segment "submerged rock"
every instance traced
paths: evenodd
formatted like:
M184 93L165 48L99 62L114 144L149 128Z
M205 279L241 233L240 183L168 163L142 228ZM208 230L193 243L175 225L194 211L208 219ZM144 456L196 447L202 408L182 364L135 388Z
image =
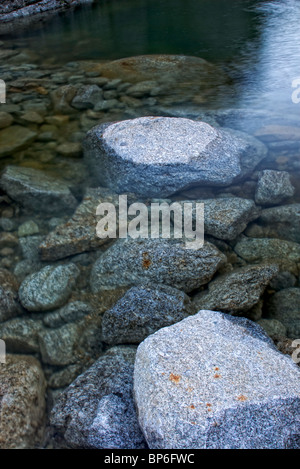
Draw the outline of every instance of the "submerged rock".
M12 273L5 269L0 269L0 323L16 316L22 314L23 310L20 303L18 299L18 292L19 284L16 278Z
M300 337L300 288L288 288L277 292L272 296L268 302L267 307L267 317L270 319L275 319L279 321L286 327L287 331L287 337L294 338L296 339Z
M278 272L278 266L264 264L262 265L252 265L241 268L217 277L216 279L209 283L208 291L197 294L194 298L194 302L197 310L204 309L208 309L218 311L241 313L249 310L258 302L266 287L272 279Z
M60 395L51 415L51 424L55 429L59 445L72 448L123 449L141 449L147 447L142 433L138 425L132 394L133 382L133 367L135 355L135 348L121 346L112 348L103 355L86 371L81 375Z
M46 385L43 373L40 364L34 357L18 355L8 355L6 358L6 364L0 364L0 418L1 422L0 431L0 445L1 449L24 449L33 448L42 443L45 421L45 393Z
M247 238L245 237L236 244L234 248L235 252L241 257L248 262L255 262L268 259L273 259L275 263L289 262L296 263L300 262L300 244L289 241L285 241L271 238Z
M96 227L100 217L96 215L96 209L100 203L112 203L116 207L119 205L118 196L103 188L97 188L95 189L88 189L83 200L76 210L72 217L67 222L56 227L46 238L43 243L39 246L39 250L42 260L56 260L76 254L87 251L95 250L110 239L101 239L97 236Z
M112 289L118 286L127 286L140 285L148 281L155 284L166 284L182 290L188 292L208 282L225 261L226 257L211 243L205 242L203 247L197 250L191 249L186 249L184 243L180 243L173 240L163 239L133 239L129 238L124 240L119 239L99 257L92 269L90 284L92 291L96 293L102 290Z
M30 311L49 311L59 307L65 304L70 296L73 288L79 275L79 268L74 264L70 263L70 264L54 266L46 266L41 270L32 274L25 278L20 287L19 292L19 297L24 308Z
M295 189L291 183L289 173L284 171L264 170L259 177L255 195L255 200L257 204L266 205L275 205L280 203L286 199L293 196Z
M175 323L196 312L196 307L193 306L188 296L182 292L172 287L164 286L145 285L145 286L131 288L111 309L105 312L102 318L102 340L108 344L139 343L149 335L161 328Z
M23 317L9 320L0 325L0 338L5 341L7 352L12 353L31 353L31 354L39 352L39 335L43 328L41 319L40 320Z
M29 209L38 212L43 212L47 214L51 214L68 213L73 212L77 205L77 201L64 181L47 175L43 172L32 168L25 167L7 166L0 179L0 186L12 199Z
M200 311L199 313L186 319L175 325L161 329L140 344L137 351L134 374L134 392L138 413L139 422L150 449L278 449L299 448L300 399L299 395L300 371L290 358L281 354L259 326L244 318L238 318L216 312Z
M144 197L166 197L188 187L198 185L208 185L219 186L228 185L238 178L250 173L258 163L266 154L266 149L262 143L246 134L229 130L216 129L203 122L196 122L188 119L156 117L144 117L140 118L97 126L89 131L84 142L84 157L97 182L119 193L133 192Z
M37 133L30 130L22 126L14 125L0 130L0 158L5 157L11 156L15 152L23 149L30 145L37 137Z

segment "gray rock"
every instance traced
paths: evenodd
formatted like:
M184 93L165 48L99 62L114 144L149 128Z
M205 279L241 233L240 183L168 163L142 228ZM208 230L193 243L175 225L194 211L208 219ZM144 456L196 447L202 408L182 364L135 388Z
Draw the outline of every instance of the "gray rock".
M17 280L12 273L5 269L0 269L0 323L16 316L22 314L23 310L19 302L18 297L18 289L19 285Z
M99 86L95 85L88 85L80 87L72 101L71 106L79 110L89 109L94 107L98 102L103 100L103 94L102 90Z
M291 272L287 271L280 271L270 282L270 288L277 291L288 288L293 287L296 285L297 281L296 277Z
M78 89L74 86L69 84L60 87L54 90L50 95L55 113L64 115L65 114L67 115L76 113L77 111L70 105L72 101L76 95Z
M79 268L74 264L70 263L70 264L54 266L46 266L41 270L28 276L22 283L19 290L19 297L22 304L28 311L48 311L59 307L65 304L70 296L73 288L79 275Z
M24 449L35 448L42 444L45 424L45 395L46 385L44 376L40 364L34 357L19 355L7 355L5 365L0 364L0 417L1 421L0 432L0 445L1 449Z
M103 355L85 372L81 375L60 395L51 415L51 423L57 434L64 442L66 446L73 448L123 449L141 449L147 447L142 433L138 425L132 394L133 382L133 368L135 353L135 348L121 346L112 348Z
M47 175L42 171L26 167L7 166L2 176L0 182L0 186L11 198L25 207L31 210L48 214L70 213L74 211L77 203L69 188L64 181L58 179Z
M0 158L11 156L16 151L22 150L31 144L37 137L37 133L30 130L25 127L14 125L1 130L0 131Z
M235 245L234 250L238 255L248 262L255 262L270 259L274 259L276 263L281 263L282 260L296 263L300 261L300 244L295 243L293 242L270 238L263 239L255 238L247 238L245 237Z
M5 341L6 347L7 352L12 353L35 353L39 352L39 335L43 328L41 320L27 318L21 317L23 318L18 318L12 319L0 325L0 335L1 339Z
M149 286L134 287L129 290L111 309L105 312L102 318L102 340L108 344L139 343L149 335L161 328L175 323L196 312L196 308L192 304L188 296L182 292L171 287L165 286L159 286L147 285Z
M10 114L6 112L0 112L0 129L3 129L10 126L12 124L13 120L13 116Z
M170 327L161 329L140 344L137 351L134 374L134 394L141 428L151 449L278 449L299 448L300 371L290 358L279 352L260 326L244 318L238 318L217 312L202 311Z
M15 221L9 218L3 217L1 217L0 222L0 227L2 230L7 232L14 231L15 227Z
M84 143L84 153L86 161L98 183L109 187L118 193L131 192L150 197L165 197L193 185L213 185L217 186L228 185L238 178L252 171L257 164L266 154L266 150L263 144L251 137L241 133L237 136L234 131L216 129L202 122L195 122L191 120L178 118L150 117L144 117L135 119L97 126L88 133Z
M256 203L263 205L275 205L280 203L286 199L293 196L295 191L294 187L291 183L289 173L284 171L264 170L260 175L258 181L255 195L255 199Z
M92 313L92 307L80 301L75 301L69 303L63 307L56 311L48 313L43 316L43 322L47 327L54 328L59 327L67 323L74 322L85 317L87 315Z
M237 197L228 197L224 198L196 200L192 202L198 203L204 203L204 231L206 235L211 235L219 239L228 240L234 240L239 234L245 230L249 222L258 217L260 212L253 201ZM181 204L188 203L192 203L188 199L187 201L180 202ZM193 207L193 218L195 218L196 211Z
M79 364L72 364L68 366L62 369L63 370L56 371L51 375L48 381L48 384L50 388L55 389L63 388L67 386L72 383L75 379L82 371L82 366Z
M288 205L283 205L266 209L262 211L257 223L250 224L246 232L247 236L256 237L278 238L300 243L300 204L290 204Z
M40 270L44 267L45 264L37 261L38 260L34 260L24 259L16 264L13 272L15 276L20 283L29 275Z
M140 285L148 281L155 284L166 284L187 292L191 291L208 282L225 261L226 257L213 245L207 242L200 250L186 249L184 243L179 243L174 240L162 239L135 239L129 238L118 240L98 258L92 269L90 282L93 294L103 290L126 286Z
M96 215L97 206L101 203L106 202L113 203L116 207L118 204L118 199L117 195L112 193L106 189L100 188L88 189L83 200L76 210L72 217L67 222L56 227L46 238L39 248L40 255L42 260L55 260L59 259L87 251L95 250L108 241L109 238L101 239L97 236L96 229L97 223L100 219Z
M59 328L51 330L46 330L42 331L39 337L39 343L42 361L47 364L54 365L63 366L75 363L77 359L75 351L77 342L80 335L80 325L73 323L67 324Z
M287 331L287 337L294 338L296 339L300 337L300 288L289 288L277 292L272 296L268 302L267 307L267 312L266 316L270 319L275 319L279 321L286 327Z
M269 282L278 272L278 266L264 264L262 265L252 265L240 268L228 273L221 275L209 283L207 292L201 292L194 297L194 302L197 310L206 309L217 311L240 313L250 310L254 305L258 303L260 298Z
M32 220L28 220L20 225L18 229L18 236L20 237L24 237L33 235L39 233L39 228L37 224Z
M275 319L268 319L262 318L257 321L257 322L265 331L270 337L277 336L286 336L287 332L286 327L279 321Z

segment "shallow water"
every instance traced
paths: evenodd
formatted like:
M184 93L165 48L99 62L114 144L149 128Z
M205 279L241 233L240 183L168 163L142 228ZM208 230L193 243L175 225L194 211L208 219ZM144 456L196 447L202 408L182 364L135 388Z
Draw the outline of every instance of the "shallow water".
M16 149L0 158L0 170L12 165L41 170L68 185L78 205L87 187L93 183L82 157L81 143L87 132L96 124L150 115L188 117L231 128L257 136L268 146L269 154L245 181L226 187L193 188L177 194L175 198L181 200L238 196L254 200L260 170L269 169L287 171L295 188L294 195L276 205L300 203L300 103L292 101L293 81L298 78L300 87L300 4L298 0L268 1L238 0L103 0L49 20L47 24L24 31L13 31L11 35L0 36L0 78L7 82L7 104L0 104L0 112L5 111L12 115L14 123L38 134L25 148ZM99 252L77 253L51 261L40 261L37 250L44 237L58 225L67 222L72 211L52 213L46 210L26 210L0 192L1 227L4 237L0 239L0 267L15 273L20 281L45 265L75 262L80 268L81 273L71 300L85 301L97 310L95 328L99 327L99 317L124 291L117 290L100 297L91 295L89 284L90 269ZM129 76L124 76L124 67L101 83L104 75L98 67L112 60L149 54L169 54L191 56L205 59L212 65L204 75L198 76L193 62L187 62L175 80L173 64L165 65L161 75L149 72L142 78L143 66L139 66L140 78L135 81L154 81L152 88L160 87L160 92L152 92L151 88L143 94L127 96ZM63 109L53 106L53 92L65 85L86 85L99 84L105 96L107 107L71 110L68 105ZM293 214L289 219L265 228L263 221L251 226L245 234L249 237L275 238L300 243L300 226ZM83 340L84 359L77 363L71 381L99 355L98 335ZM234 269L246 263L232 251L237 240L223 241L213 240L221 251L229 255L231 265ZM287 264L282 268L288 279L286 285L299 287L299 266ZM50 360L44 370L49 381L56 372L65 368ZM51 391L64 387L66 380L57 380ZM30 313L29 316L42 320L44 313ZM28 221L35 222L36 226L22 227ZM39 114L32 117L24 115L33 111ZM117 84L111 84L114 78L121 78ZM1 50L10 52L2 57ZM282 280L280 289L287 288ZM22 348L10 351L24 352Z

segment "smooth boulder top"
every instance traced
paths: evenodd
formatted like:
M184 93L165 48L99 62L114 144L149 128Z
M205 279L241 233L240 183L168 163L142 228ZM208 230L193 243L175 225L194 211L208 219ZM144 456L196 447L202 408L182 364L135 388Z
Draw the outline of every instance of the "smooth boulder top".
M182 189L202 184L216 186L228 185L247 174L251 173L260 160L266 155L266 149L264 145L253 137L241 132L225 129L217 129L206 123L183 118L153 117L142 117L123 121L99 125L89 131L84 142L84 153L86 161L97 182L119 193L130 192L151 197L163 197L171 195Z

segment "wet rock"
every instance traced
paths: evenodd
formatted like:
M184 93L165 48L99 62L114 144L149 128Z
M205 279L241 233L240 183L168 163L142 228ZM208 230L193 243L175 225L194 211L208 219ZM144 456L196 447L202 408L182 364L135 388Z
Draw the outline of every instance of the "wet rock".
M211 235L219 239L228 240L234 240L247 227L248 223L258 217L260 212L253 201L251 200L235 197L223 197L225 198L195 200L194 203L204 203L204 231L206 235ZM196 211L193 205L193 218L196 218ZM192 202L187 200L179 203L182 205L185 203L190 203Z
M5 248L15 248L18 246L19 242L18 238L14 235L11 233L5 232L1 232L0 235L0 249Z
M299 412L300 400L299 395L300 371L290 358L281 354L259 326L244 318L238 318L217 312L202 311L170 327L161 329L140 344L137 351L134 374L134 392L140 424L150 449L227 449L299 448Z
M9 218L3 217L1 217L0 222L0 229L7 232L14 231L15 227L15 222Z
M261 212L261 214L256 223L250 225L246 231L246 235L252 237L278 238L300 243L300 204L290 204L288 205L283 205L266 209Z
M247 266L222 275L209 283L207 292L201 292L194 297L194 303L198 311L201 309L208 309L218 311L241 313L250 310L259 300L269 282L278 272L278 267L275 265L266 265L257 265Z
M267 125L262 127L255 132L255 136L261 140L267 143L277 141L300 141L300 126L273 125Z
M98 102L103 100L103 94L102 90L99 86L95 85L87 85L79 88L76 95L73 99L71 104L74 108L79 110L92 109Z
M74 322L85 317L87 315L92 313L92 308L87 304L80 301L76 301L69 303L65 306L56 311L45 314L43 318L43 322L47 327L54 328L59 327L67 323Z
M268 303L267 308L267 317L271 319L275 319L279 321L286 327L287 331L287 337L294 338L300 338L300 288L289 288L277 292L271 297Z
M266 149L259 141L245 134L239 133L235 135L234 131L216 129L202 122L195 122L188 119L156 117L143 117L110 124L106 123L95 127L88 133L84 143L84 155L87 163L97 182L119 193L133 192L144 197L165 197L193 185L213 185L217 186L228 185L238 178L252 171L256 165L266 155Z
M19 239L22 255L25 259L31 262L39 263L40 261L38 250L40 243L44 240L44 236L40 235L31 235L29 236L23 237Z
M138 425L132 394L133 382L133 369L135 354L135 348L121 346L112 348L103 355L86 371L75 380L59 397L51 415L51 423L54 428L60 445L73 448L122 449L141 449L147 447L142 433Z
M20 283L29 275L40 270L44 267L45 264L40 262L36 259L31 260L29 259L24 259L16 264L14 268L14 274Z
M17 280L12 273L5 269L0 269L0 323L23 313L23 310L19 302L18 297L18 291L19 285Z
M6 112L1 111L0 114L0 129L3 129L10 126L12 124L13 120L13 116L10 114Z
M257 204L266 205L275 205L280 203L286 199L293 196L295 189L291 183L289 173L284 171L264 170L260 175L258 180L257 187L255 195L255 200Z
M80 143L72 142L67 142L58 146L56 150L60 154L65 157L73 157L75 158L81 156L82 152L82 147Z
M113 203L116 207L119 203L117 195L103 188L88 189L83 200L76 210L72 218L65 223L56 227L46 238L39 248L41 259L46 260L54 260L63 258L69 256L87 251L95 250L108 241L110 239L101 239L97 236L96 227L99 219L96 215L96 210L99 204L106 202Z
M235 252L242 258L248 262L255 262L269 259L273 259L275 263L290 262L296 263L300 261L300 244L295 243L293 242L270 238L261 239L257 238L247 238L245 237L236 244L234 248Z
M257 321L257 322L265 331L270 337L277 336L286 336L287 332L286 327L279 321L275 319L268 319L262 318Z
M82 366L79 364L72 364L60 370L55 372L51 375L51 376L48 381L48 385L53 389L58 389L63 388L67 386L72 383L75 379L82 371Z
M23 124L41 124L44 122L44 118L37 112L33 110L29 110L29 111L22 113L19 117L20 122Z
M55 113L59 114L68 115L78 112L70 105L76 94L78 90L75 86L69 84L60 87L53 91L50 95Z
M79 275L79 270L74 263L55 266L47 266L38 272L32 274L25 279L22 283L19 290L19 297L24 308L30 311L48 311L59 307L65 304L70 296L73 288Z
M49 214L69 213L73 211L77 205L77 201L64 181L58 179L47 175L42 171L26 167L7 166L2 176L0 182L0 187L14 200L30 210L43 212Z
M0 338L5 341L7 353L27 353L31 354L39 352L39 335L42 331L43 327L41 320L21 317L23 318L18 318L12 319L0 325Z
M0 366L0 416L1 420L0 435L0 447L3 449L17 449L34 448L42 442L45 420L45 390L46 386L43 372L39 363L36 359L30 356L14 355L8 355L6 358L6 364Z
M184 244L165 239L133 239L129 238L124 240L118 240L98 258L92 269L90 284L93 292L96 293L102 290L111 289L116 287L140 285L148 281L155 284L166 284L182 290L188 292L208 282L225 261L225 256L213 245L207 242L200 250L186 249Z
M74 323L70 323L58 328L51 330L51 329L42 331L39 337L39 343L41 355L43 363L52 365L65 366L76 362L77 358L75 352L76 345L80 334L80 326Z
M108 344L139 343L149 335L162 327L168 326L180 321L189 315L195 313L196 309L192 304L188 296L182 292L171 287L165 286L150 286L133 287L109 310L104 313L102 320L102 340Z
M20 237L24 237L33 235L39 233L39 228L37 224L32 220L29 220L21 224L18 229L18 236Z
M25 127L20 126L16 125L11 126L0 130L0 158L10 156L17 151L21 150L25 148L31 144L37 137L37 133L30 130Z
M288 288L293 287L296 285L297 281L296 277L291 272L287 271L280 271L270 282L270 288L277 291Z

